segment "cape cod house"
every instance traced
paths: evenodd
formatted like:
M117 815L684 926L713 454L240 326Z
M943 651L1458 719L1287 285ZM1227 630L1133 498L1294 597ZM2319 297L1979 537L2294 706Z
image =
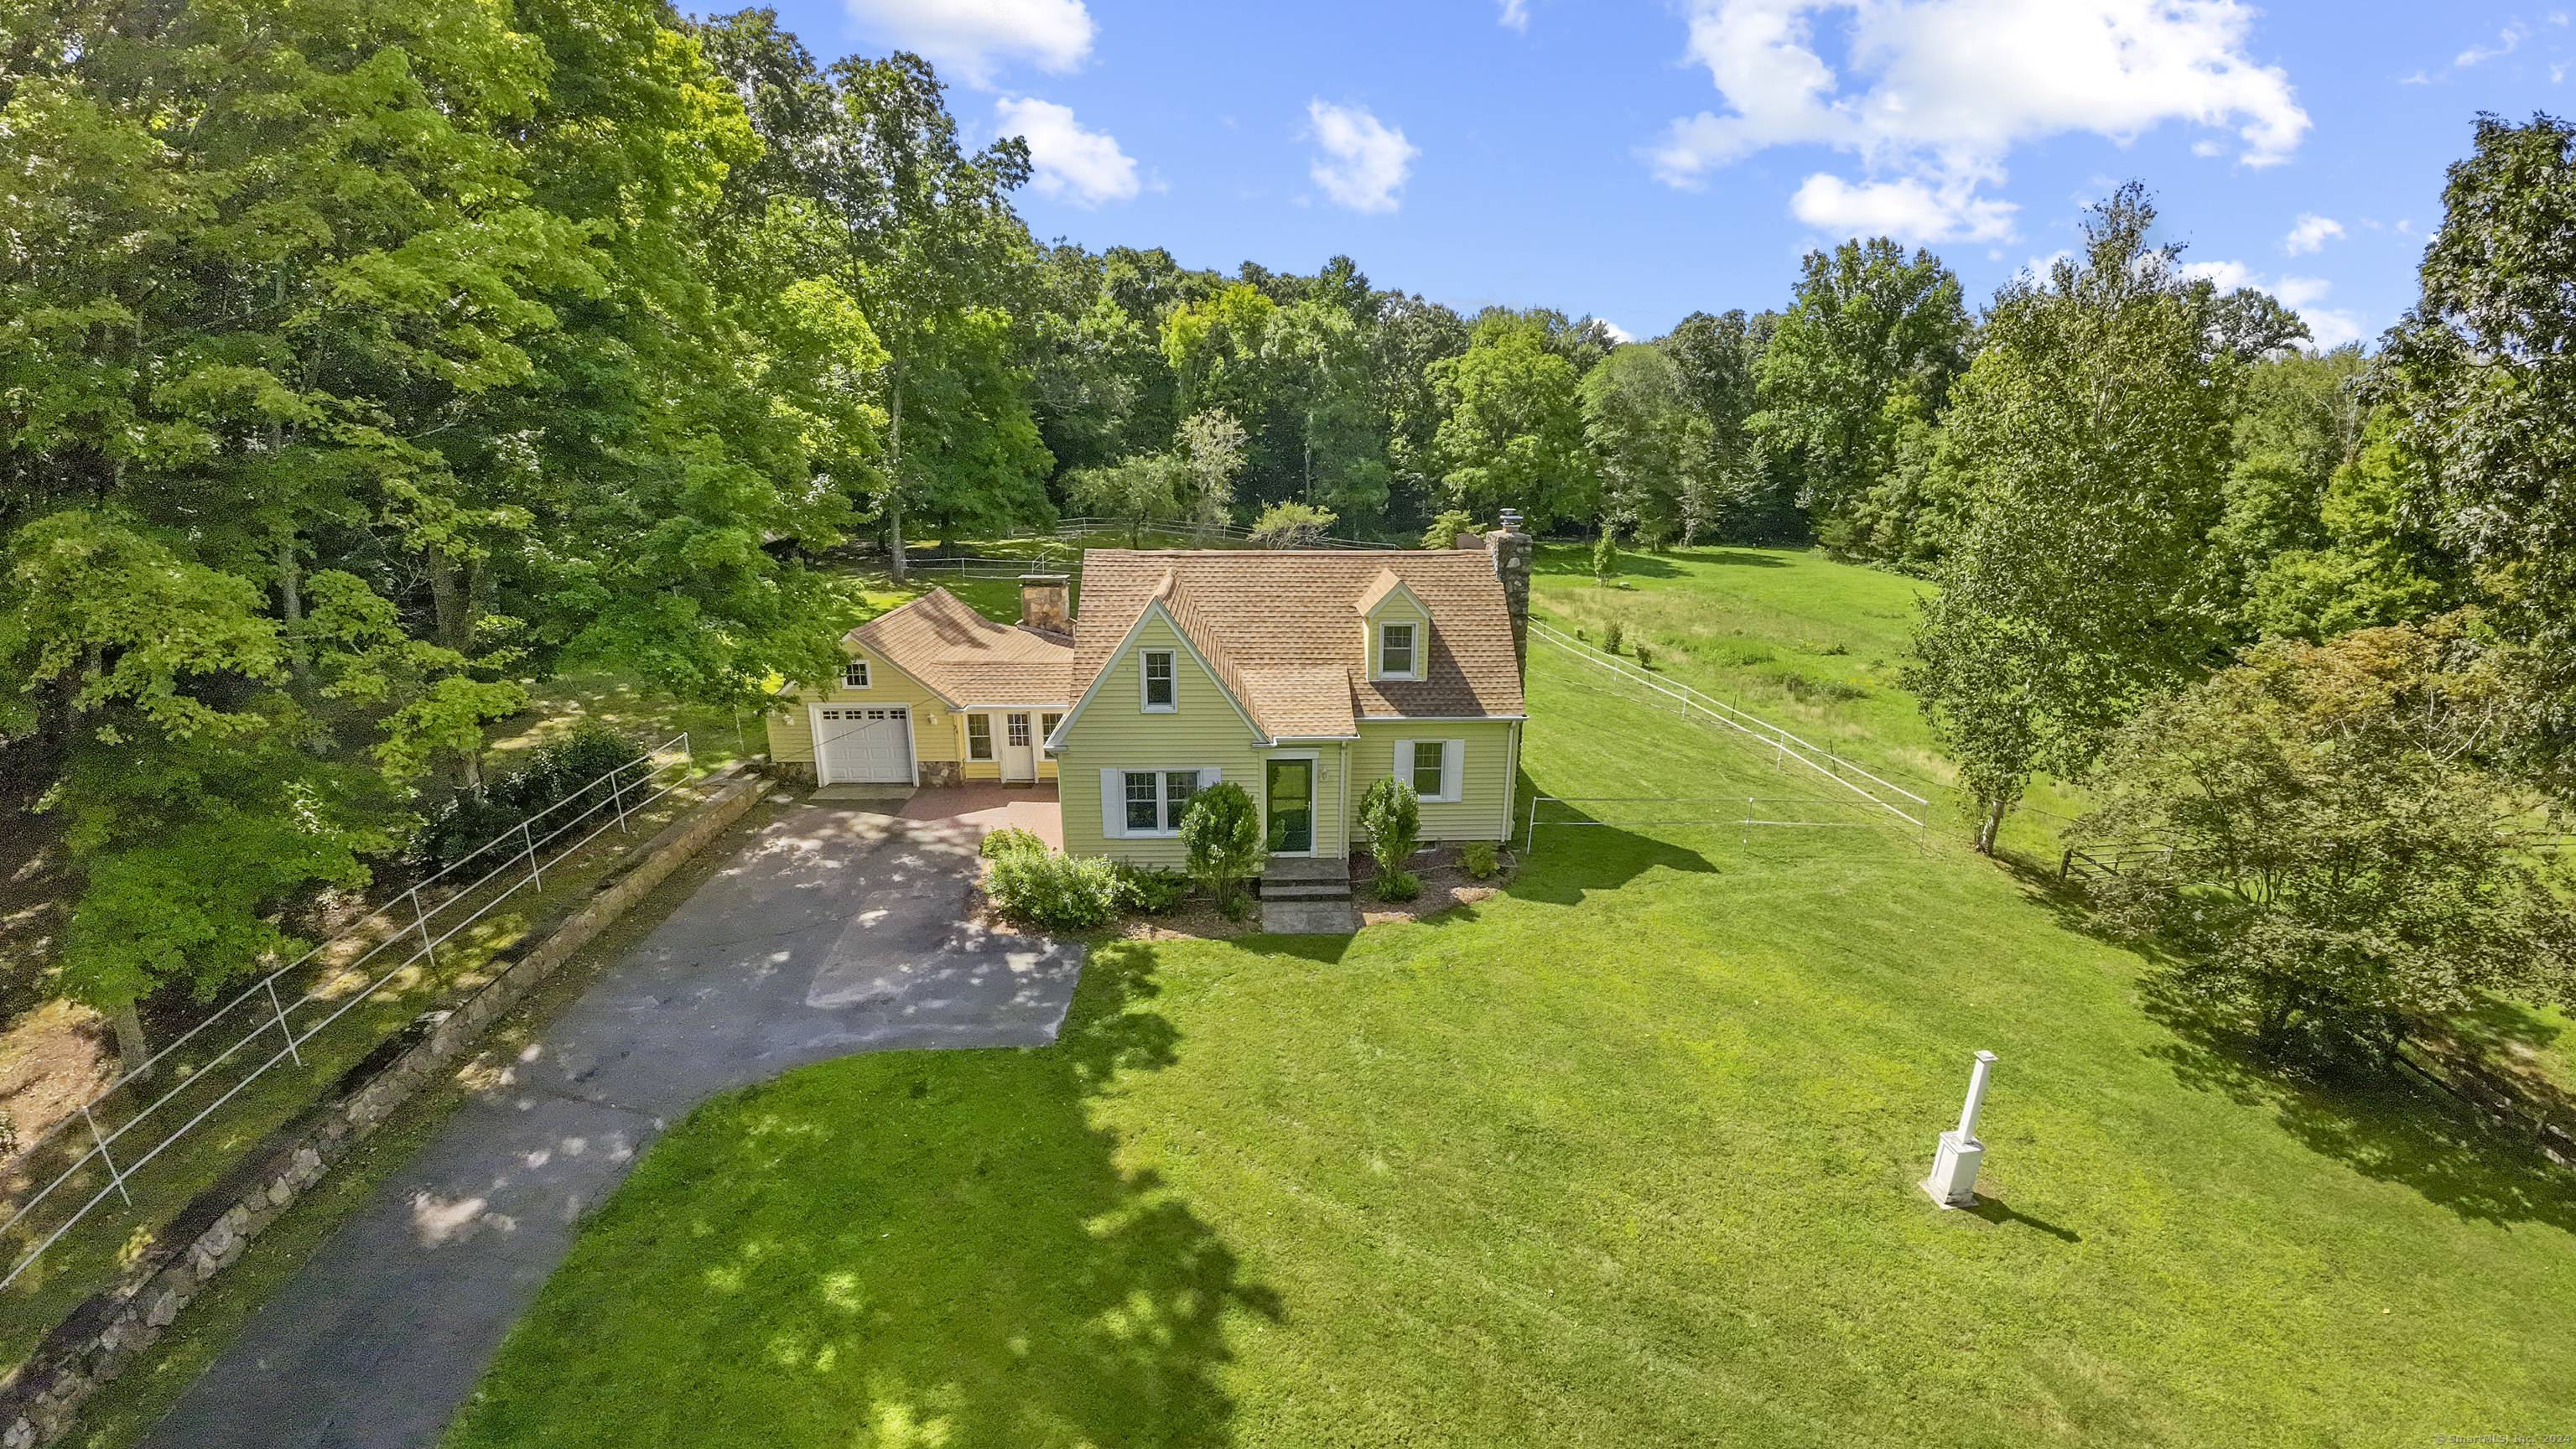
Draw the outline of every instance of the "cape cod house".
M1024 578L1021 621L995 624L939 588L849 633L847 672L835 689L802 693L769 720L772 760L813 766L818 783L1059 782L1065 849L1146 864L1179 864L1178 820L1192 795L1222 780L1241 783L1264 814L1273 857L1340 857L1365 839L1355 817L1368 784L1391 775L1411 781L1419 796L1425 841L1506 840L1525 709L1522 685L1530 544L1525 534L1462 535L1451 552L1091 550L1084 557L1077 610L1062 577Z

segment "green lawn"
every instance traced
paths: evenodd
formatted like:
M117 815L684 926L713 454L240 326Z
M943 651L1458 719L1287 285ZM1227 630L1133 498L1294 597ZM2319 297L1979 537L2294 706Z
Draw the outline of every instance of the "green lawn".
M2576 1180L2411 1094L2291 1090L2140 1007L2136 957L2087 936L2062 902L1952 844L1860 831L1755 833L1726 828L1543 828L1534 860L1500 899L1350 940L1116 943L1095 950L1062 1043L1048 1050L874 1055L813 1067L710 1104L650 1152L507 1343L449 1445L1671 1445L1754 1443L2403 1444L2440 1434L2568 1432L2576 1419ZM1685 669L1753 691L1763 670L1851 668L1868 694L1806 705L1856 752L1920 749L1889 678L1906 581L1781 555L1779 567L1684 558L1623 603L1676 634ZM1529 781L1557 796L1753 792L1780 777L1717 734L1631 703L1544 651L1533 659ZM1942 1214L1916 1190L1978 1046L2003 1056L1984 1120L1986 1208ZM1563 619L1586 617L1572 579L1544 577L1541 600ZM1773 660L1724 662L1733 637L1771 648ZM1703 593L1701 614L1657 591Z

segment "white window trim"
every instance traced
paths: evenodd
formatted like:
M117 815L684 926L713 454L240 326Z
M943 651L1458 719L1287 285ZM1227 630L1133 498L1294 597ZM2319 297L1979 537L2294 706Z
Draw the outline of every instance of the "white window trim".
M1134 829L1126 825L1125 777L1132 773L1151 773L1156 777L1157 818L1169 819L1168 775L1193 772L1197 777L1197 792L1204 792L1220 782L1222 771L1213 767L1140 766L1102 768L1102 834L1108 839L1177 839L1178 828L1150 830Z
M1002 739L995 728L993 711L976 710L960 713L962 755L965 763L987 763L998 764ZM989 753L981 758L974 755L974 723L978 719L984 720L986 725L986 743Z
M864 657L854 655L846 658L839 686L845 690L872 690L873 669L870 661ZM850 677L853 670L857 671L861 677L854 683Z
M1404 681L1419 681L1424 677L1423 668L1427 646L1428 624L1420 620L1382 620L1373 622L1371 643L1372 661L1376 667L1372 677L1379 680ZM1385 669L1385 631L1391 627L1406 627L1412 630L1412 667L1404 672Z
M1139 666L1140 711L1152 713L1178 712L1178 687L1177 650L1165 648L1137 650ZM1169 665L1169 679L1172 689L1172 702L1167 704L1150 703L1150 662L1158 654L1167 660Z
M1392 775L1409 786L1413 784L1414 749L1417 743L1435 743L1442 746L1442 791L1437 795L1422 795L1417 791L1417 797L1422 804L1441 804L1460 803L1463 799L1463 756L1466 742L1462 739L1419 741L1407 739L1393 742Z

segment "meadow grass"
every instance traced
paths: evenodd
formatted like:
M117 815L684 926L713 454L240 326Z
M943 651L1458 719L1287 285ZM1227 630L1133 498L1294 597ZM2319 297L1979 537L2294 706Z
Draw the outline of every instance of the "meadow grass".
M1061 1042L1051 1049L870 1055L819 1065L710 1103L648 1153L517 1327L447 1445L1664 1445L1746 1442L2376 1445L2446 1434L2563 1432L2576 1405L2576 1179L2425 1096L2390 1087L2309 1089L2254 1070L2223 1040L2141 1002L2139 957L2087 934L2071 901L1938 835L1670 826L1547 828L1510 889L1478 905L1355 937L1096 943ZM1794 558L1778 568L1685 556L1620 603L1643 628L1668 631L1693 682L1760 690L1762 672L1850 667L1868 694L1802 702L1802 723L1896 762L1925 740L1887 677L1909 582ZM1533 654L1527 786L1556 796L1727 793L1778 778L1769 759L1610 690L1561 654ZM1983 1121L1985 1205L1944 1214L1917 1189L1979 1046L2003 1057ZM1539 597L1555 617L1582 622L1589 585L1548 572Z

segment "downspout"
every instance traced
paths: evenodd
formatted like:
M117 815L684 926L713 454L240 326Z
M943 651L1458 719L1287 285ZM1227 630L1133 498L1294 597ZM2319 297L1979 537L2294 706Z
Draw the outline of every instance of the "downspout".
M1346 863L1351 850L1352 842L1350 829L1348 763L1349 743L1339 744L1340 796L1340 836L1341 854Z

